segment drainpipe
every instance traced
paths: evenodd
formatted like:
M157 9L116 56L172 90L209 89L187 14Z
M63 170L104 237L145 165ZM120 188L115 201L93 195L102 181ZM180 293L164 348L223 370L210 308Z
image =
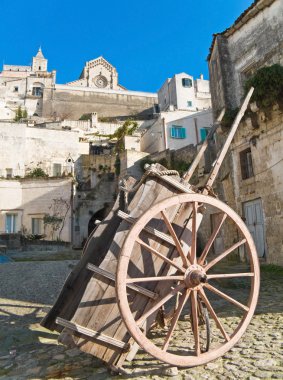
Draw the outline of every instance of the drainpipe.
M168 148L168 145L167 132L165 120L165 118L162 118L163 127L164 143L165 150L169 149Z
M196 145L200 144L199 143L199 136L198 131L197 118L194 118L195 131L196 139Z

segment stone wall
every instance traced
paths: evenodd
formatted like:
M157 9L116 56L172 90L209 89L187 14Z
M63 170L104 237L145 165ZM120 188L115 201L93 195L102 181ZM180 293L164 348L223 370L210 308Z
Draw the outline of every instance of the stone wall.
M157 96L154 94L142 93L131 91L97 90L89 88L79 88L68 86L56 85L56 88L44 89L43 104L43 116L55 116L61 118L70 118L75 120L80 118L85 113L97 112L100 116L107 117L116 117L131 116L135 115L141 118L148 118L153 112L153 107L157 102Z
M246 80L260 67L267 66L277 63L283 64L283 2L280 0L262 0L255 7L246 14L246 22L239 21L226 31L220 34L216 35L209 58L209 67L211 82L212 105L216 116L222 107L236 108L240 105L243 94L243 86Z
M98 154L100 155L91 154L81 156L78 163L77 182L76 191L74 197L74 245L80 248L89 235L91 229L94 225L95 220L92 220L97 212L102 211L97 219L101 220L106 216L106 212L111 209L115 199L117 191L117 181L118 179L115 174L115 168L116 154Z
M230 150L222 168L215 187L220 199L227 203L231 207L247 222L244 210L245 202L259 201L262 207L263 221L264 246L259 246L259 252L264 252L263 258L266 262L274 264L283 265L283 243L282 239L283 233L283 183L282 179L283 167L283 160L282 156L283 146L283 113L276 104L268 113L268 115L261 111L253 112L249 111L239 126L232 143ZM243 179L240 157L240 153L246 150L250 148L252 160L253 175L246 179ZM235 241L236 235L234 230L228 228L225 234L225 238L232 245ZM227 129L222 136L222 140L224 140L228 132ZM256 245L258 243L255 238Z
M32 127L24 123L0 122L0 176L6 177L7 169L12 169L12 176L23 176L29 173L33 169L38 167L42 168L45 172L51 176L53 175L53 164L60 164L62 168L62 173L65 169L69 171L67 159L69 158L76 162L81 154L88 153L89 144L79 142L79 133L76 131L63 130L62 128L59 130L38 126Z

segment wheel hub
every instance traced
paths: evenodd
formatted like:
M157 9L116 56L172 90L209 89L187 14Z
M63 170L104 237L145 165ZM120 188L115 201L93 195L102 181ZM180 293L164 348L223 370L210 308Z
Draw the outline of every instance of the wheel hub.
M185 273L184 278L184 282L187 288L191 288L198 289L201 285L207 281L207 277L203 267L197 264L194 264L189 266Z

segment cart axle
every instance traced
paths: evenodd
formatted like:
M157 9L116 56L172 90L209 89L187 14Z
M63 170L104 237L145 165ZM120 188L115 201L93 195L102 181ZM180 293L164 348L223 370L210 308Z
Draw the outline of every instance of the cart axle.
M206 283L207 281L207 276L205 272L201 266L196 264L189 266L184 276L184 282L188 289L189 288L195 288L199 287L202 283Z

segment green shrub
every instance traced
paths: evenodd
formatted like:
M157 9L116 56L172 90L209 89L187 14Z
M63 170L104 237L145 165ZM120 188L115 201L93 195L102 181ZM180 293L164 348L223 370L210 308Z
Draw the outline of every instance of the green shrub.
M81 115L82 116L78 119L83 121L87 120L91 120L91 113L88 113Z
M245 88L246 94L252 86L255 89L252 98L252 100L257 102L258 106L263 108L267 108L271 106L275 103L281 100L283 95L283 66L276 64L268 67L264 67L258 70L245 84Z
M30 172L30 173L25 176L28 178L47 178L48 176L48 174L44 172L44 170L40 168L36 168L34 169Z

